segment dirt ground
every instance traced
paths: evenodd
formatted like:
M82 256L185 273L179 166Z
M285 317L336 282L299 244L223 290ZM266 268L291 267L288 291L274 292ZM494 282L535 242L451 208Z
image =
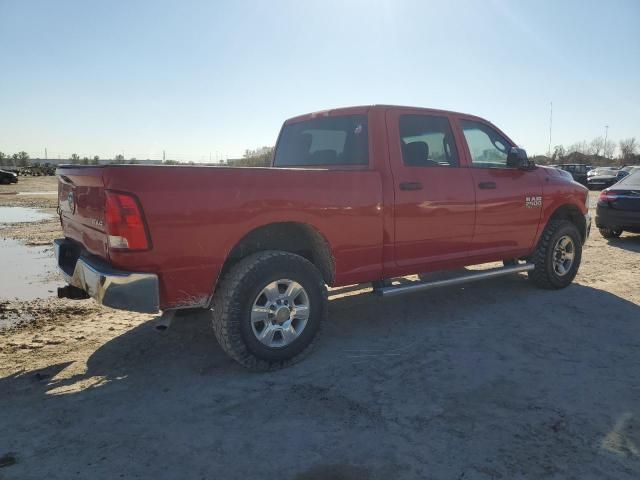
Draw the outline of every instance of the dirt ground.
M460 479L640 479L640 236L625 234L618 240L606 242L595 230L584 249L582 267L574 284L562 291L536 290L523 275L380 300L355 287L331 291L330 317L315 353L293 368L266 374L250 374L227 358L217 345L205 312L182 314L165 334L156 333L151 317L105 309L89 301L42 299L28 302L0 301L0 315L26 315L33 321L0 333L0 479L142 478L165 479ZM53 179L26 179L16 187L0 186L0 204L55 208L55 197L6 195L6 191L55 190ZM28 242L47 242L58 235L57 219L36 225L0 226L0 235Z

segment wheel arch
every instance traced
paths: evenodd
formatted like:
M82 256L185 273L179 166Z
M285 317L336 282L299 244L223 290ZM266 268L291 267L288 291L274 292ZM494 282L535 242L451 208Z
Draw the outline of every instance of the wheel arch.
M316 228L308 223L288 221L289 222L275 222L259 226L250 231L233 246L226 257L219 274L217 284L236 263L247 256L261 251L272 250L279 250L300 255L310 261L320 272L325 282L330 285L335 281L335 264L330 244L324 235Z
M584 213L580 209L578 206L569 203L558 206L548 218L546 224L554 220L567 220L574 224L580 233L581 237L582 243L586 242L587 234L587 224Z

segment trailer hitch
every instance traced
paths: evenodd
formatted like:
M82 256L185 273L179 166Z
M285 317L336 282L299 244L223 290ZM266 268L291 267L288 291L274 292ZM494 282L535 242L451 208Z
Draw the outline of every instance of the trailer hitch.
M77 287L70 285L65 286L57 288L57 294L58 298L67 298L75 300L87 299L89 296L85 291Z

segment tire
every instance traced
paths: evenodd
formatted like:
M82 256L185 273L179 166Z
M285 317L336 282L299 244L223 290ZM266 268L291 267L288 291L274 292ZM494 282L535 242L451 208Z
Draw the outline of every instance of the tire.
M321 274L313 264L301 256L281 251L263 251L249 256L238 262L224 277L214 296L212 314L212 322L215 335L223 350L232 358L246 368L256 371L268 371L286 367L298 362L310 352L317 340L322 323L326 319L328 307L327 290ZM304 325L300 327L301 320L294 317L298 310L291 299L288 310L284 305L278 305L277 310L271 310L275 305L263 292L276 283L276 292L288 282L302 288L306 304L308 315ZM259 325L270 331L273 345L281 340L282 346L269 346L259 339ZM262 323L252 320L254 309L267 311L266 321ZM290 313L289 328L285 328L287 320L280 324L276 317L280 318L280 310ZM297 337L286 345L285 329L291 335L294 330ZM277 303L286 300L278 298ZM271 287L270 296L274 293ZM258 304L264 302L264 307Z
M538 246L529 260L535 265L535 269L528 272L528 276L537 287L548 289L558 289L567 287L572 282L576 275L581 261L582 241L579 231L574 224L566 220L552 220L547 225L541 236ZM565 245L565 250L569 250L567 246L570 242L572 246L572 260L570 264L558 257L557 246ZM560 258L569 254L565 252L559 254ZM561 269L556 260L564 265ZM559 273L559 269L565 273Z
M599 228L599 231L602 236L606 239L611 239L620 237L623 232L623 230L616 230L608 228Z

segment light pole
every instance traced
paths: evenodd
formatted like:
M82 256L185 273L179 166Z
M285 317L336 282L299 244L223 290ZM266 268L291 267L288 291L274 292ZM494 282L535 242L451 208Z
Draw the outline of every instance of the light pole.
M549 139L548 156L551 157L551 153L552 133L552 125L553 105L551 101L550 104L550 110L549 129Z
M607 158L606 151L608 135L608 131L609 127L608 125L605 125L605 137L603 149L603 155L606 159Z

